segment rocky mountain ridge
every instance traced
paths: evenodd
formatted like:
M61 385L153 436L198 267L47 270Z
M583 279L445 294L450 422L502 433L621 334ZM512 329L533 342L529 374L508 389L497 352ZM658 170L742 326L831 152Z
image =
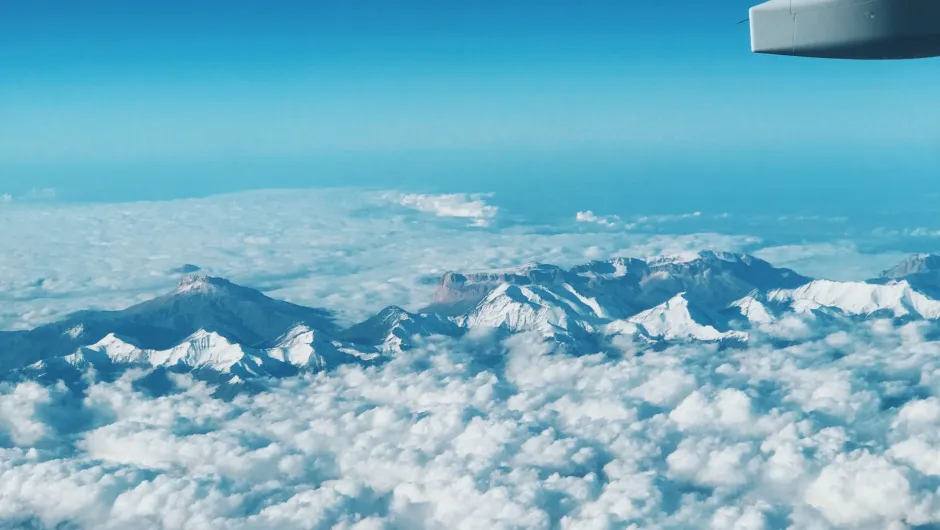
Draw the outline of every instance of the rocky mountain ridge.
M706 251L647 260L623 258L592 262L567 269L545 264L531 264L507 270L444 274L432 305L415 313L393 306L345 330L338 327L327 310L290 304L220 278L196 274L184 277L175 291L120 311L80 311L61 321L27 331L0 332L0 377L73 379L89 369L114 374L131 367L202 374L213 381L235 383L266 377L282 377L306 371L328 370L348 363L378 363L433 336L458 337L473 330L492 330L505 334L532 332L559 343L572 354L591 354L614 339L634 341L639 348L682 342L716 342L731 346L747 343L751 331L790 315L851 321L870 318L940 319L940 300L931 295L940 288L940 258L916 256L866 283L815 280L748 255Z

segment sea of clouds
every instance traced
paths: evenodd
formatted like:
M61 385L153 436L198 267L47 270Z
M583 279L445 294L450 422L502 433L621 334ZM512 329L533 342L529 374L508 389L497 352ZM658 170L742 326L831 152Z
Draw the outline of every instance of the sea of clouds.
M251 528L466 529L554 528L887 529L940 527L940 348L934 324L879 320L846 327L793 316L757 330L743 350L696 343L640 353L628 341L617 345L618 354L566 354L528 333L501 340L480 332L461 339L435 338L377 368L354 367L270 382L266 391L219 400L211 387L177 374L174 391L157 397L137 390L138 371L107 382L88 374L89 387L81 392L30 382L0 384L0 528L157 528L178 529ZM0 203L0 329L29 328L85 307L119 308L173 289L184 263L304 305L331 308L353 321L392 303L414 310L430 301L434 278L446 271L505 267L535 260L564 266L617 255L646 256L702 249L744 250L813 275L868 277L900 256L862 254L851 241L808 244L772 242L747 233L653 233L592 212L574 213L569 227L533 227L506 222L485 195L424 195L348 190L259 192L158 203L77 205Z
M833 240L820 243L785 242L749 232L749 220L741 220L737 230L716 231L709 223L721 214L641 215L624 224L618 218L572 209L568 226L532 226L492 205L488 194L422 194L352 189L273 190L160 202L82 204L18 201L0 203L0 329L29 329L83 309L119 309L173 290L185 263L202 267L205 272L264 291L271 296L307 306L330 308L346 323L362 320L390 304L418 310L432 298L435 282L444 272L501 268L536 261L564 266L617 256L644 257L706 249L745 251L805 274L833 279L865 279L896 263L907 254L893 251L862 252L852 240ZM693 223L677 231L669 223L678 221Z
M351 367L271 383L270 390L225 401L212 397L212 389L181 374L171 394L155 398L133 390L134 372L112 382L93 382L83 394L27 382L0 387L0 526L42 528L359 528L499 529L530 528L902 529L940 522L940 402L934 392L940 382L940 342L930 340L931 324L873 321L848 330L823 329L810 320L793 317L763 329L746 349L720 349L714 345L688 345L640 354L625 342L616 355L566 355L534 335L518 335L500 342L483 333L460 340L434 339L378 368Z
M446 271L508 267L536 260L563 266L619 255L645 256L712 248L734 251L754 247L761 238L704 231L678 235L602 230L574 230L500 222L498 208L485 204L487 196L476 194L419 195L349 189L261 191L174 201L107 204L0 203L0 329L26 329L59 319L71 312L88 308L119 309L175 289L181 265L195 264L210 274L261 290L271 296L307 306L330 308L347 322L360 321L390 304L416 310L431 301L436 280Z

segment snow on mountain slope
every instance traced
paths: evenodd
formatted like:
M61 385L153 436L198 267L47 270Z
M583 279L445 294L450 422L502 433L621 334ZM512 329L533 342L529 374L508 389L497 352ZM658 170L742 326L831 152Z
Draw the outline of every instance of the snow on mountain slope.
M567 326L568 315L563 306L545 298L553 298L545 288L503 284L491 292L472 310L465 316L458 318L457 322L466 328L485 327L504 327L510 331L538 330L547 335L552 335L555 328L563 328Z
M143 349L139 346L130 343L127 339L123 339L117 336L113 333L110 333L99 341L94 344L82 348L67 357L76 358L81 358L92 357L92 361L106 357L110 362L128 364L151 364L150 356L147 350ZM85 355L91 352L95 352L103 355L91 356Z
M767 294L767 300L785 303L795 312L806 312L820 307L833 308L849 315L870 315L880 312L887 312L896 317L914 316L929 319L940 319L940 301L934 300L915 290L905 281L877 284L862 282L838 282L826 280L816 280L796 289L774 290Z
M263 355L300 368L319 370L327 370L343 364L366 362L372 362L381 356L381 352L371 345L353 344L347 341L340 340L329 334L303 325L299 325L287 333L272 347L259 350Z
M789 269L777 268L765 261L748 255L722 252L702 251L693 259L686 255L677 260L666 258L650 260L650 268L653 273L643 280L644 291L663 293L664 299L660 303L680 292L685 292L687 298L703 306L716 308L725 306L756 289L761 291L779 288L795 288L812 280Z
M507 284L503 284L491 292L465 315L456 319L457 323L466 328L503 328L510 332L537 331L547 338L557 338L567 342L585 334L594 332L601 321L597 311L603 312L595 302L580 295L566 284L552 288L536 285L523 286Z
M168 350L184 342L199 330L214 332L232 343L254 348L270 347L298 324L329 332L335 332L336 328L329 313L321 309L308 308L270 298L255 290L234 284L224 279L195 275L183 278L174 292L118 311L80 311L62 321L28 331L0 332L0 350L4 356L4 365L10 369L28 365L40 360L68 355L80 347L92 345L112 334L131 340L146 350Z
M189 370L207 369L222 373L230 373L237 367L254 375L260 375L258 368L263 363L256 352L230 342L216 333L199 330L176 346L166 350L155 350L143 348L117 336L112 333L96 343L82 348L65 358L70 364L103 367L107 365L124 364L158 367L183 367Z
M297 366L316 365L322 364L316 360L316 351L314 344L319 338L318 333L306 326L302 325L298 325L285 334L276 346L267 350L267 352L271 357L286 363Z
M893 279L903 279L913 275L933 273L940 273L940 255L932 254L916 254L910 256L896 265L882 272L879 277Z
M564 281L566 273L562 268L553 265L530 263L518 267L505 269L464 273L450 272L444 274L435 293L433 303L420 311L424 313L437 313L453 316L461 314L472 307L493 290L504 284L519 285L555 285Z
M645 261L635 258L619 257L604 261L594 261L573 267L570 272L582 277L589 278L599 278L609 280L631 276L638 280L649 270L649 266Z
M868 281L872 283L885 284L900 280L906 281L914 289L933 298L940 298L940 255L932 254L917 254L909 257L897 265L882 272L878 278Z
M412 347L414 336L426 337L434 335L459 336L464 331L453 318L434 314L419 314L411 313L399 307L391 306L384 309L379 313L363 322L352 326L341 334L343 339L353 343L376 346L386 353L392 353Z
M537 285L557 292L556 287L567 285L579 296L592 300L605 311L608 318L623 319L667 301L678 293L685 292L689 299L708 306L724 306L740 298L755 289L795 288L812 280L787 269L776 268L762 260L742 254L703 251L689 255L659 258L648 261L632 258L617 258L605 261L595 261L566 270L548 265L529 265L508 271L481 273L447 273L436 291L434 309L451 305L459 313L480 302L491 291L504 284L523 286Z
M730 307L738 310L742 316L746 318L748 322L756 324L764 324L773 322L777 319L766 306L761 301L757 299L758 293L754 292L745 297L732 303Z
M684 294L680 293L662 304L633 316L626 320L613 322L607 326L607 332L625 334L640 334L653 339L672 341L717 341L731 339L743 341L747 339L747 334L739 331L720 331L716 326L724 327L716 315L709 315L707 311L695 307L689 303Z
M747 341L747 330L774 323L793 311L836 319L865 317L940 318L940 303L905 280L885 278L868 282L838 282L809 279L747 255L713 252L700 252L681 256L650 259L621 258L587 263L567 270L549 265L533 264L508 270L445 275L437 292L444 313L412 313L394 305L343 331L336 329L327 311L302 307L269 298L259 292L221 279L195 275L184 278L173 292L120 311L83 311L63 321L28 331L0 332L0 374L28 367L30 373L55 374L63 370L108 370L131 366L225 374L233 382L260 376L282 376L304 370L328 370L347 363L374 363L414 347L420 339L436 335L458 337L475 328L499 328L504 333L536 331L546 338L566 345L573 353L596 353L614 335L633 337L641 346L676 341ZM933 261L917 257L893 269L898 274L922 275L933 271Z
M152 330L156 336L148 337L150 342L164 342L163 347L170 346L199 329L214 331L234 342L255 347L263 347L271 344L299 323L318 329L335 332L336 328L329 313L321 309L309 308L270 298L251 288L240 286L221 278L193 275L182 279L175 292L131 307L122 311L90 315L99 321L111 317L112 325L131 326L138 335Z
M209 371L219 374L226 374L244 379L262 376L279 376L296 374L299 369L326 369L345 364L370 361L378 356L377 352L321 337L320 333L303 326L299 326L283 337L280 343L271 348L255 349L235 344L217 333L199 330L172 348L164 350L147 349L112 333L93 345L86 346L60 359L75 369L111 369L123 365L155 368L163 367L181 371ZM69 375L55 372L62 369L62 364L53 359L32 363L27 368L32 374Z

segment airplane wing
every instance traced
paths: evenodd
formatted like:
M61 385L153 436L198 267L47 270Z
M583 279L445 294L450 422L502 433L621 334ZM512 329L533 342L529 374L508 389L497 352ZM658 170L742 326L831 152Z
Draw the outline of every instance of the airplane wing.
M940 0L770 0L749 9L749 16L752 52L756 53L837 59L858 59L877 60L922 58L940 56Z

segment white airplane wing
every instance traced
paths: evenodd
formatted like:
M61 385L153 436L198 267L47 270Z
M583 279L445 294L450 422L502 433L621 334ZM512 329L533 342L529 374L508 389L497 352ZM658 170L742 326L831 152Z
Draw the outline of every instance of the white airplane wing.
M752 51L757 53L838 59L908 59L940 56L940 0L771 0L751 8L749 12Z

